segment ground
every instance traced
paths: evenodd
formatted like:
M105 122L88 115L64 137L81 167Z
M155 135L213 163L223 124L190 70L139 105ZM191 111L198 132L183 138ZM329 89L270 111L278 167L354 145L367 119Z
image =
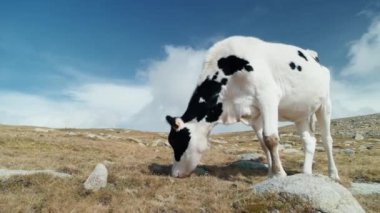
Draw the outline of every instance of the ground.
M250 153L263 154L256 138L252 132L247 132L212 135L209 148L196 172L187 178L173 178L168 175L172 158L172 149L165 144L167 137L167 133L152 133L118 129L54 129L0 125L0 169L50 169L71 174L73 178L61 178L40 174L25 176L17 176L0 180L0 212L264 212L271 209L279 209L285 211L306 211L309 205L301 205L295 200L284 204L276 199L275 195L264 198L257 197L251 193L249 186L267 179L265 169L248 169L243 166L235 166L242 154ZM349 187L351 182L380 182L380 114L363 117L333 121L334 154L343 185ZM299 137L295 135L293 126L280 129L282 143L284 148L280 153L285 169L289 175L302 172L302 144ZM109 174L107 187L95 192L88 191L83 188L83 183L98 162L106 162ZM317 131L318 143L313 172L327 175L327 160ZM380 208L379 194L375 195L359 195L355 196L367 212L378 212ZM265 158L258 159L265 164ZM250 161L245 161L249 166Z

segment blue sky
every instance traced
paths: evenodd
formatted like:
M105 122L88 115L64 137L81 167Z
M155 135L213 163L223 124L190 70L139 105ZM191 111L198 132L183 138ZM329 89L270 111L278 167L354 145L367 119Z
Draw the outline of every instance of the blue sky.
M188 98L168 98L168 103L162 103L162 96L177 96L182 94L167 94L159 81L165 82L158 74L173 71L182 76L181 69L197 68L205 51L213 42L231 35L250 35L259 37L265 40L289 43L318 51L324 65L331 68L338 97L353 98L344 94L348 87L354 90L362 85L368 86L373 100L374 82L379 80L378 64L373 62L380 53L377 48L380 40L377 29L380 3L374 0L338 1L324 1L320 0L306 1L298 0L282 1L278 0L260 1L172 1L110 1L104 0L82 1L1 1L0 14L0 99L4 104L0 109L0 123L23 124L59 127L71 126L78 127L125 127L161 130L161 119L153 125L142 122L136 126L133 118L152 111L149 106L159 107L162 111L155 111L154 115L164 113L182 113ZM377 111L376 105L364 101L364 105L354 110L336 114L337 117ZM357 67L362 64L364 55L370 53L370 65L364 75ZM183 94L191 93L195 81L184 88ZM199 71L194 71L189 74L189 79L193 79ZM189 66L186 68L175 62L182 60ZM358 49L365 54L359 55L352 53ZM338 103L344 107L347 103L338 99ZM185 60L193 57L195 61L191 63Z

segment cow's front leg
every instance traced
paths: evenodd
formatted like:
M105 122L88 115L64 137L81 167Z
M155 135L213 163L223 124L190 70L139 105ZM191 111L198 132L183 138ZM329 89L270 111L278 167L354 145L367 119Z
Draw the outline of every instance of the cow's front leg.
M265 144L269 151L271 156L272 162L272 176L286 176L286 172L283 169L278 150L278 146L280 141L278 133L278 101L274 98L272 99L268 99L262 102L261 109L262 116L264 129L263 130L263 137Z

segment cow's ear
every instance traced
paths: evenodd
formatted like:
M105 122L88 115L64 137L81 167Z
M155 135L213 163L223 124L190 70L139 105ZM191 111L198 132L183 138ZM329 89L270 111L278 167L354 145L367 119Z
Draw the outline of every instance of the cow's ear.
M167 117L166 115L166 119L169 124L170 124L173 129L178 130L183 125L183 121L180 119L182 118L172 117L168 115Z
M177 129L178 127L175 121L175 118L168 115L166 116L166 120L172 128Z

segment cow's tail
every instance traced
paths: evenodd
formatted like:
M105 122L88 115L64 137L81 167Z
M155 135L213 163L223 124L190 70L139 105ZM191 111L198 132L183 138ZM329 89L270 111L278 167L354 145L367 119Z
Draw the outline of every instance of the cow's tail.
M316 128L316 116L314 112L309 118L309 127L312 133L314 133Z

